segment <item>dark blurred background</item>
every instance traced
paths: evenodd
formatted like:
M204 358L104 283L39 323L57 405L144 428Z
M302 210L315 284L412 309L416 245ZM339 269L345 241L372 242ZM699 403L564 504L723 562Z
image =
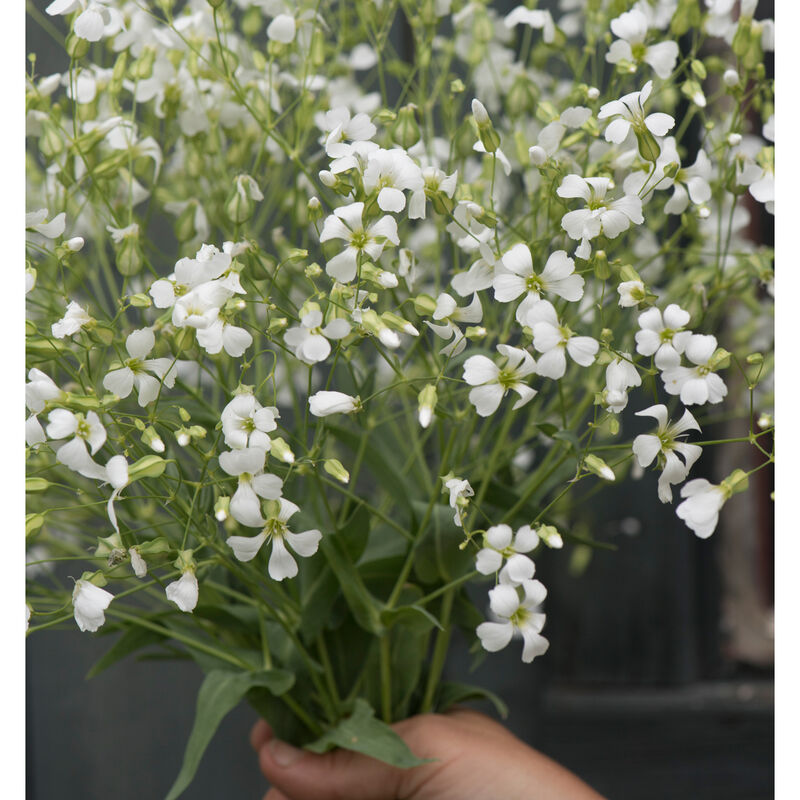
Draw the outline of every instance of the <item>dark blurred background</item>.
M473 673L466 644L457 641L444 676L487 686L509 704L508 727L526 741L567 766L612 800L675 800L760 800L773 797L773 566L772 475L764 469L755 475L748 493L736 496L725 506L718 530L709 540L699 541L675 516L674 507L657 503L654 474L604 493L591 507L592 537L616 545L616 551L573 549L546 552L537 561L538 575L550 591L545 607L550 651L531 666L521 664L519 642L485 659ZM195 700L202 676L193 662L125 661L87 682L84 676L111 642L76 630L37 634L27 642L27 798L37 800L109 797L120 800L163 797L177 774L193 720ZM246 739L256 713L242 706L223 721L186 796L187 800L261 797L268 787ZM38 54L37 71L41 76L63 69L63 55L29 15L26 47ZM751 454L745 445L728 463L712 463L706 455L691 473L717 481L736 467L746 468ZM770 243L773 221L753 205L752 236ZM773 3L761 1L757 17L773 16ZM41 14L50 0L27 2ZM629 416L622 421L635 434L638 420ZM516 3L495 3L499 13L507 13Z

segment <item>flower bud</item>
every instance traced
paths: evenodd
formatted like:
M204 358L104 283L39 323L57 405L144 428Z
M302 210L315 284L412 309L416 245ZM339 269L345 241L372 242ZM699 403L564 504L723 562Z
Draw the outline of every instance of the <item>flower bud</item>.
M735 494L743 492L747 490L749 483L748 475L742 469L736 469L726 478L722 481L720 485L729 497Z
M741 142L742 138L741 134L737 133L732 133L728 135L727 140L728 144L732 147L738 146Z
M320 200L316 196L312 196L308 202L307 207L309 219L313 222L319 220L323 216L323 212Z
M605 280L611 276L611 271L608 262L607 256L604 250L598 250L594 252L592 259L595 275L598 279Z
M405 334L413 336L419 336L419 332L416 327L402 317L392 312L385 312L381 314L382 320L390 327Z
M228 496L220 496L216 501L214 507L215 518L220 522L224 522L228 518L229 514L230 500L232 499Z
M435 384L427 384L418 395L418 417L421 427L426 430L429 426L437 403L438 396Z
M145 560L139 552L137 547L131 547L128 551L132 568L137 578L144 578L147 573L147 564Z
M147 426L143 431L141 439L144 444L157 453L163 453L165 449L164 443L155 429L151 426Z
M531 162L537 166L543 165L547 160L547 155L545 149L538 145L535 145L530 147L528 151Z
M339 460L335 459L326 459L323 463L323 468L325 471L336 479L345 484L349 483L350 475Z
M615 474L605 461L594 454L588 454L584 460L584 467L593 473L608 481L615 481Z
M272 455L285 463L292 464L295 460L295 455L283 438L279 437L276 437L271 440L270 453Z
M333 173L328 170L321 170L319 173L319 178L322 184L329 188L334 188L338 182L338 178Z
M487 153L494 153L500 145L500 138L493 126L491 120L485 107L480 101L474 98L472 102L472 114L478 130L478 136Z
M723 74L723 82L727 87L731 88L736 87L739 83L740 79L738 74L735 69L729 68Z
M397 118L391 130L392 140L407 150L419 141L421 136L419 125L417 122L415 112L417 107L413 104L407 104L400 109L397 115Z
M337 391L320 391L309 397L309 405L311 414L317 417L323 417L339 413L344 413L348 414L361 410L361 402L358 396L354 397Z
M158 478L163 474L166 468L167 462L159 456L149 455L141 458L128 467L128 482L148 478Z
M554 549L559 549L563 548L563 540L561 535L557 529L553 526L547 525L542 525L536 529L536 532L542 542L548 547Z
M255 208L255 201L264 200L263 195L253 178L246 174L242 174L235 177L233 190L226 203L225 210L231 221L237 224L243 223L253 215Z
M586 96L588 100L593 101L598 99L600 95L599 89L595 87L588 87L586 91Z

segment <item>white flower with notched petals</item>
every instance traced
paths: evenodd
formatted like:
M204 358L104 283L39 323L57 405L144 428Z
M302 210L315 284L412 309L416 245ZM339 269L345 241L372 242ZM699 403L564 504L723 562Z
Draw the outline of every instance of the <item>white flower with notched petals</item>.
M390 150L379 149L369 154L367 164L363 174L363 186L367 195L377 191L377 202L382 211L399 213L406 207L406 198L404 191L418 192L424 190L424 181L420 168L401 147Z
M605 141L617 144L623 142L632 128L640 133L648 131L654 136L663 138L675 123L674 118L667 114L660 112L652 113L646 116L643 108L652 91L652 81L648 81L641 91L629 93L618 100L611 101L603 105L598 113L598 119L612 119L605 131Z
M465 349L467 341L461 330L456 323L479 323L482 318L482 307L477 293L473 294L472 300L467 306L458 307L456 302L448 293L441 293L437 299L435 309L432 315L437 324L426 321L426 323L437 336L445 340L452 338L452 342L442 348L439 352L447 357L459 355Z
M486 417L494 413L509 390L516 392L520 396L512 408L517 409L531 400L537 392L525 384L524 379L537 371L536 363L531 355L526 350L499 343L496 348L502 357L500 366L486 356L480 355L471 356L464 363L463 377L467 384L474 387L469 393L469 400L474 405L479 416Z
M334 414L341 413L353 413L361 408L360 397L353 397L344 393L336 391L326 391L322 390L309 397L309 408L312 415L319 417L323 417Z
M544 654L549 646L548 640L540 634L547 617L539 609L547 594L545 587L537 580L526 580L522 585L522 598L517 587L502 584L489 591L490 609L498 621L484 622L478 626L476 632L484 649L490 652L496 652L506 647L514 635L521 636L524 643L522 657L523 662L530 663L537 656Z
M461 200L452 212L453 220L446 229L458 247L466 252L473 252L479 249L482 256L488 261L491 257L491 251L487 243L491 240L493 233L492 229L477 220L486 212L482 206L471 201Z
M524 325L528 311L540 298L542 293L551 293L572 302L580 301L584 292L584 280L582 276L575 274L575 262L562 250L555 251L548 258L541 275L534 273L531 253L527 245L519 242L504 254L501 261L502 270L496 270L493 282L495 299L500 302L510 302L525 294L524 298L518 307L515 314L517 321Z
M226 405L221 414L222 429L226 445L234 449L253 448L262 448L267 452L270 448L270 439L267 434L277 428L276 420L280 415L276 407L263 407L251 393L237 395Z
M664 211L669 214L682 214L686 209L690 201L697 206L708 202L712 196L710 181L712 177L712 164L704 150L699 150L694 165L679 170L673 181L674 190L672 196L665 205Z
M714 531L718 522L719 512L729 496L725 489L720 485L711 484L707 479L695 479L685 484L681 489L681 497L686 499L676 507L677 516L683 520L699 538L709 538Z
M203 244L194 258L181 258L176 262L174 274L167 278L157 280L151 285L149 292L157 308L168 308L173 306L178 298L185 296L198 287L221 278L230 269L232 261L232 252L220 251L213 245Z
M78 332L82 327L94 321L93 319L77 302L71 301L68 306L64 317L57 322L52 324L51 329L52 335L56 338L60 339L67 336L71 336Z
M653 307L640 314L638 320L640 328L635 335L637 353L647 356L655 356L655 365L660 370L679 365L681 355L692 333L683 329L690 322L690 314L675 304L669 304L663 313L657 308Z
M155 337L151 328L144 328L133 332L126 338L126 348L130 356L124 363L122 368L110 371L103 379L104 388L122 398L127 397L135 386L138 391L138 404L143 407L154 401L159 394L161 382L169 388L173 388L177 374L174 360L170 358L145 359L155 345Z
M282 492L282 481L278 476L263 473L267 450L259 447L250 447L221 453L219 457L220 466L227 474L238 478L238 486L230 502L230 513L240 524L250 527L259 527L266 524L261 512L260 498L271 500L279 498Z
M26 406L32 413L37 414L43 411L48 401L63 398L65 394L55 383L49 376L37 368L32 368L28 374L28 382L25 387Z
M85 415L74 413L66 409L54 409L49 414L49 423L46 430L48 438L58 440L72 437L70 441L59 446L56 452L56 460L71 469L86 477L101 480L106 480L106 471L91 458L104 443L106 439L106 432L96 412L90 411ZM87 443L91 451L91 456L87 448Z
M342 239L346 244L346 249L327 261L326 273L340 282L346 283L356 278L358 257L362 253L374 261L380 256L387 241L398 246L399 242L396 220L386 215L365 229L363 219L364 202L357 202L335 209L334 214L326 218L320 238L322 243L335 239Z
M627 389L641 385L641 377L636 367L632 362L631 355L624 352L609 363L606 369L605 403L609 411L613 413L619 413L627 406L628 400Z
M229 356L236 358L241 357L253 341L253 336L245 329L234 325L218 317L205 327L198 327L196 335L198 343L210 354L218 354L224 349Z
M25 227L38 233L46 238L53 239L60 237L64 232L66 225L66 214L63 212L59 213L48 222L47 217L49 212L47 208L43 208L36 211L26 213Z
M105 468L107 482L111 485L113 490L107 504L107 512L110 522L117 533L120 533L114 506L114 502L117 498L122 490L128 484L129 480L128 464L124 455L116 455L109 459Z
M474 491L469 482L469 481L454 476L450 477L443 476L444 480L444 491L449 492L449 505L455 512L453 520L456 526L462 527L462 511L468 504L468 498L474 496Z
M367 113L357 113L352 116L350 110L344 106L337 106L325 112L315 115L315 124L324 133L319 141L326 146L326 153L333 158L339 157L342 151L336 150L336 145L346 141L356 142L370 140L377 133L377 129Z
M95 632L105 623L105 611L114 598L113 594L87 580L79 579L76 583L73 591L72 600L75 621L82 632Z
M301 317L301 325L289 328L284 335L284 342L294 350L295 356L306 364L312 364L324 361L331 352L330 340L336 341L344 338L350 333L351 327L347 320L339 318L331 320L323 329L323 316L320 308L313 308Z
M427 166L422 168L423 188L412 191L409 201L409 219L426 219L426 199L429 195L435 199L439 194L452 199L456 189L458 173L456 171L448 175L440 169L434 166Z
M658 426L655 434L640 434L634 440L632 449L642 469L648 466L657 458L662 472L658 481L658 496L662 503L672 502L672 485L683 481L703 451L700 446L680 441L678 437L692 430L701 431L700 427L691 413L686 409L683 416L677 423L669 424L667 408L662 404L658 404L638 412L636 416L650 416L657 420ZM678 457L678 453L684 458L682 462Z
M664 369L662 374L665 390L671 395L680 395L681 402L686 405L712 403L720 403L727 394L727 388L722 378L713 372L709 363L717 347L717 339L710 335L692 334L686 342L685 355L695 366L691 367L676 365Z
M605 200L612 179L602 177L584 178L575 174L568 174L562 181L557 190L558 197L567 198L579 198L584 200L588 207L568 212L562 219L562 227L572 239L581 241L576 251L578 257L586 259L591 255L590 240L602 234L609 238L615 238L630 227L631 223L640 224L644 222L641 199L635 195L626 195L615 200Z
M539 375L559 380L566 372L566 352L579 365L586 367L592 364L599 349L599 344L595 339L585 336L576 336L567 326L560 323L555 309L549 301L541 300L532 307L527 316L526 323L533 333L533 347L542 354L538 360L536 370Z
M177 299L173 307L172 324L176 327L191 327L198 330L206 328L217 322L221 306L232 296L232 292L220 281L210 281L201 284Z
M619 38L612 43L606 56L606 61L613 64L623 61L634 63L644 62L651 66L658 77L665 80L670 77L675 67L679 54L678 45L672 41L666 41L650 45L645 45L648 27L648 19L641 10L633 9L622 14L611 21L611 30Z
M549 44L553 42L555 38L555 23L549 10L530 9L521 5L513 9L504 19L504 25L508 28L512 28L520 24L526 25L533 29L542 30L544 42Z
M539 543L539 538L535 531L528 525L521 527L514 536L510 525L500 524L489 528L484 535L484 547L477 553L476 568L481 574L488 575L500 572L500 582L519 585L532 578L535 572L534 562L525 554L534 549Z
M241 561L249 561L254 558L264 543L268 540L272 542L272 550L269 561L268 570L271 577L278 581L293 577L298 574L298 566L287 545L300 557L309 557L316 552L322 535L320 531L315 529L294 533L288 529L287 522L299 510L298 506L282 497L277 503L275 511L267 520L261 533L253 537L231 536L225 541L233 550L236 558Z
M192 570L188 570L182 573L179 579L168 584L165 588L166 595L168 600L176 604L179 609L186 613L191 613L197 605L199 594L199 586L196 576Z

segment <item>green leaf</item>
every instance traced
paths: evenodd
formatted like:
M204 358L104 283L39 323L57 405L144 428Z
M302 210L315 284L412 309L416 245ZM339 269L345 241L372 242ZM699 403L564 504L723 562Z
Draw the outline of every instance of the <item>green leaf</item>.
M120 636L103 656L94 664L86 675L86 679L93 678L129 654L149 645L156 643L164 639L163 635L143 627L136 626L128 629Z
M366 547L369 535L371 517L364 504L359 504L355 510L337 532L337 535L343 543L352 563L356 563L362 555Z
M346 601L359 625L366 630L380 636L383 632L383 626L380 619L380 603L366 588L358 571L350 560L344 544L338 535L330 535L322 538L320 546L327 560L335 574Z
M434 508L415 559L414 569L420 581L427 586L441 582L448 583L469 572L473 567L474 555L470 549L459 549L464 540L464 532L453 523L453 512L451 508L442 504L436 504ZM427 504L413 502L414 509L423 519Z
M362 753L396 767L409 768L421 765L430 761L421 759L414 755L403 740L385 723L375 718L373 708L365 701L359 697L355 702L353 713L313 743L306 745L306 749L316 753L323 753L338 747Z
M339 586L334 574L327 564L323 568L303 594L300 631L306 641L313 641L330 620L331 610L339 592Z
M444 631L442 626L435 616L421 606L413 604L385 610L381 612L380 619L387 629L397 625L402 625L420 633L426 632L434 627Z
M181 795L191 782L197 770L202 756L223 718L237 705L250 689L257 687L264 687L277 696L285 693L293 684L294 678L291 673L281 670L276 670L248 673L238 673L222 670L213 670L207 674L198 694L195 722L187 746L181 770L166 799L173 800Z
M439 688L436 700L436 711L443 712L459 703L474 700L487 700L492 703L500 716L505 719L508 715L508 708L502 699L492 692L477 686L455 682L443 682Z

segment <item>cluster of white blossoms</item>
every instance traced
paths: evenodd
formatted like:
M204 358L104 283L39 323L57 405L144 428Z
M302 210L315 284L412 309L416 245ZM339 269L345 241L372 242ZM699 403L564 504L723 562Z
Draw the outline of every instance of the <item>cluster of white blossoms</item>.
M747 483L738 472L716 485L689 475L704 449L686 439L706 418L730 393L721 373L733 359L715 337L744 356L749 346L719 324L728 298L741 289L748 321L767 318L772 272L769 254L747 241L745 201L774 212L774 115L764 91L761 128L753 132L740 106L749 103L757 56L772 48L772 21L753 21L754 1L742 2L740 20L727 1L639 0L619 14L618 4L560 0L557 11L517 7L505 16L483 3L427 3L414 30L416 51L444 69L429 83L396 65L402 97L386 103L386 54L363 41L348 52L330 39L334 11L325 3L268 2L187 0L173 15L132 1L53 0L46 13L65 17L75 55L68 72L28 79L28 132L42 165L26 223L33 256L25 271L34 365L28 373L26 440L39 470L57 464L99 486L112 534L98 551L110 565L77 579L71 600L80 630L97 631L115 595L103 588L125 562L140 581L169 555L173 569L164 590L171 610L194 611L207 569L227 559L236 575L254 576L259 553L273 582L294 578L321 546L342 535L355 508L375 522L368 534L408 525L410 537L427 535L439 510L476 553L476 572L496 579L487 596L491 618L476 629L483 648L496 652L520 635L525 663L546 651L543 584L535 579L534 549L564 545L558 530L526 512L533 503L548 520L549 462L536 449L570 447L576 463L568 488L593 475L612 481L625 461L658 471L657 494L664 504L680 493L676 514L701 538L714 532L722 504ZM615 72L605 89L542 67L579 35ZM181 524L178 540L141 537L127 486L166 476L136 499L137 510L161 502L163 526ZM698 49L682 53L677 40L692 27L731 46L707 68ZM165 258L154 251L150 216L171 222L179 250ZM644 417L656 427L616 445L608 442ZM375 3L369 10L388 32L396 4ZM88 41L115 58L111 68L87 62ZM610 466L599 455L606 447L623 458ZM262 31L268 39L265 54L252 44ZM509 474L517 484L494 492Z

